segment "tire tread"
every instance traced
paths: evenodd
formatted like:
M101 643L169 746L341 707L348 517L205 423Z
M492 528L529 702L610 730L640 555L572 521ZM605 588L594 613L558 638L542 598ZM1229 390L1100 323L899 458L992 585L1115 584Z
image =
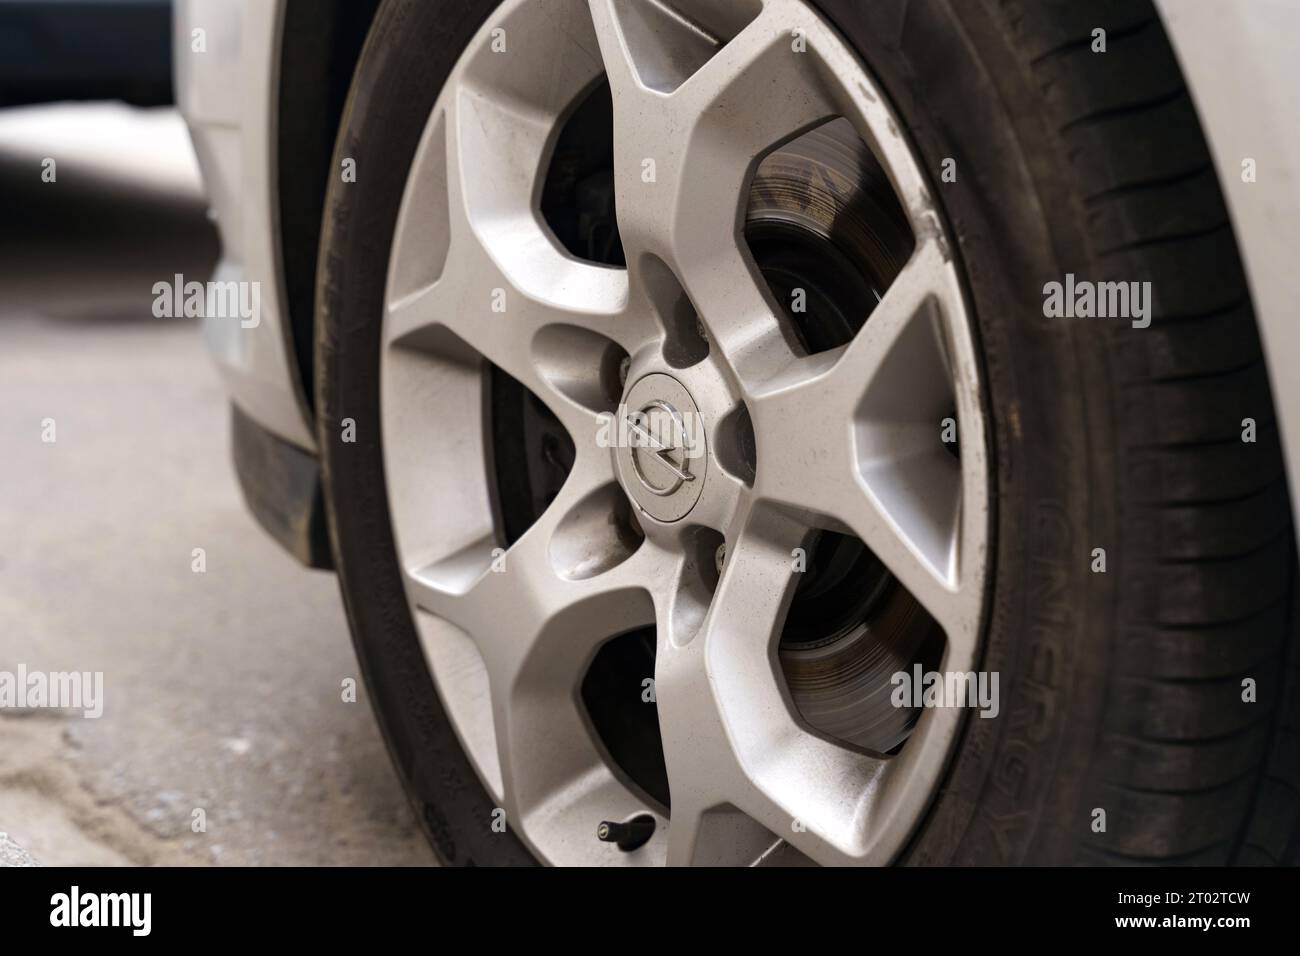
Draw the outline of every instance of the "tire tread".
M1111 416L1118 445L1119 516L1126 551L1114 567L1124 629L1116 642L1119 673L1109 694L1104 728L1093 757L1099 781L1090 805L1109 807L1110 831L1079 842L1080 861L1137 863L1278 862L1295 851L1300 827L1300 738L1294 670L1283 669L1293 625L1294 549L1290 509L1266 368L1233 232L1203 134L1168 38L1148 2L1085 3L1004 1L997 4L1032 84L1040 91L1057 152L1069 170L1086 236L1086 263L1097 281L1150 281L1153 294L1151 326L1107 328L1117 386ZM1107 29L1106 53L1092 52L1092 29ZM1242 701L1242 680L1256 679L1257 703ZM1255 443L1242 441L1244 418L1256 423Z

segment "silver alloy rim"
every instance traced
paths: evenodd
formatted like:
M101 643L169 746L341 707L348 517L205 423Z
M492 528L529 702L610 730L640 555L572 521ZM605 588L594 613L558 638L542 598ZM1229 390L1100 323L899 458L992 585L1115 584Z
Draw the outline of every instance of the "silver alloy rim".
M870 75L832 28L801 0L681 0L672 6L638 0L506 0L462 55L432 113L411 170L392 247L381 360L383 446L392 519L407 595L434 678L461 741L515 833L543 860L555 864L735 864L783 860L791 849L820 864L883 864L896 858L936 791L964 715L958 708L926 709L901 752L889 757L858 752L811 733L789 701L775 650L797 575L793 557L817 528L848 532L861 539L944 630L944 671L974 671L978 657L987 555L988 489L985 425L971 325L948 240L920 166ZM796 348L740 234L747 187L763 155L835 116L848 118L887 172L916 237L912 256L849 346L807 357ZM537 212L540 187L561 121L603 73L613 92L617 218L629 267L620 270L579 260L562 249ZM624 778L596 739L577 692L587 665L607 638L641 627L656 627L655 690L672 802L671 817ZM532 390L568 430L577 453L557 498L518 541L503 550L492 482L485 358ZM660 501L693 496L682 515L648 509L628 452L601 441L612 406L596 370L614 345L629 355L624 396L640 387L631 411L660 400L681 411L680 398L641 384L665 376L686 396L706 438L694 475ZM710 355L686 369L664 361L663 276L679 281L706 329ZM729 467L714 439L744 406L757 443L752 482ZM593 837L598 822L652 814L659 824L646 846L628 854ZM725 538L725 563L713 594L701 590L697 536L704 527ZM957 409L959 456L938 448L938 402ZM630 499L644 540L613 532L609 514Z

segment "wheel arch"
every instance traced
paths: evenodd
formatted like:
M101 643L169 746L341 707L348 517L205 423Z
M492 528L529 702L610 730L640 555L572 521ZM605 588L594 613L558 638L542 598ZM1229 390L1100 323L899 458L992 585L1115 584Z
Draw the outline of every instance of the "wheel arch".
M1300 110L1300 83L1294 63L1293 38L1300 27L1300 8L1283 0L1265 0L1258 4L1233 6L1198 0L1154 0L1196 105L1233 224L1262 339L1293 501L1300 490L1300 377L1290 373L1290 367L1300 349L1300 327L1294 320L1294 304L1300 296L1300 275L1294 267L1295 224L1300 215L1300 128L1290 121ZM1241 163L1249 159L1257 165L1259 182L1245 180ZM1299 509L1294 516L1300 530Z
M327 183L336 140L348 92L365 40L382 0L283 0L281 39L276 96L276 145L272 172L276 188L280 269L287 311L292 365L308 410L314 418L314 342L316 267Z

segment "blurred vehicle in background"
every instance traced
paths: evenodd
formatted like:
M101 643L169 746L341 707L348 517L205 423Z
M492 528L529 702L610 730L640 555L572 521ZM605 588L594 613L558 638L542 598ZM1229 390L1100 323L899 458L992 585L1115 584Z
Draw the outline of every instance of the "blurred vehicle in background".
M166 105L172 103L171 0L0 0L0 107L69 100L96 100L119 99L136 106Z

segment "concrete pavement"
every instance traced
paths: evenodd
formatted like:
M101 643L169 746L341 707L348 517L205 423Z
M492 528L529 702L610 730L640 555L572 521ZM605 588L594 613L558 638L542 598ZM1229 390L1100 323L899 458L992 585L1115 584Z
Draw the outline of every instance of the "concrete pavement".
M154 319L149 311L152 282L210 267L215 250L201 195L192 180L150 176L151 162L184 166L188 144L172 116L121 111L100 124L119 146L132 139L132 122L153 125L140 154L107 170L93 136L50 147L59 150L59 184L40 184L40 140L15 147L0 113L0 179L10 214L0 224L0 670L103 671L104 714L97 720L66 711L0 709L0 830L43 864L427 864L433 861L389 765L362 688L355 704L343 700L342 681L359 677L333 576L301 569L279 551L246 512L230 467L228 404L192 321ZM193 571L194 548L204 549L206 571Z

